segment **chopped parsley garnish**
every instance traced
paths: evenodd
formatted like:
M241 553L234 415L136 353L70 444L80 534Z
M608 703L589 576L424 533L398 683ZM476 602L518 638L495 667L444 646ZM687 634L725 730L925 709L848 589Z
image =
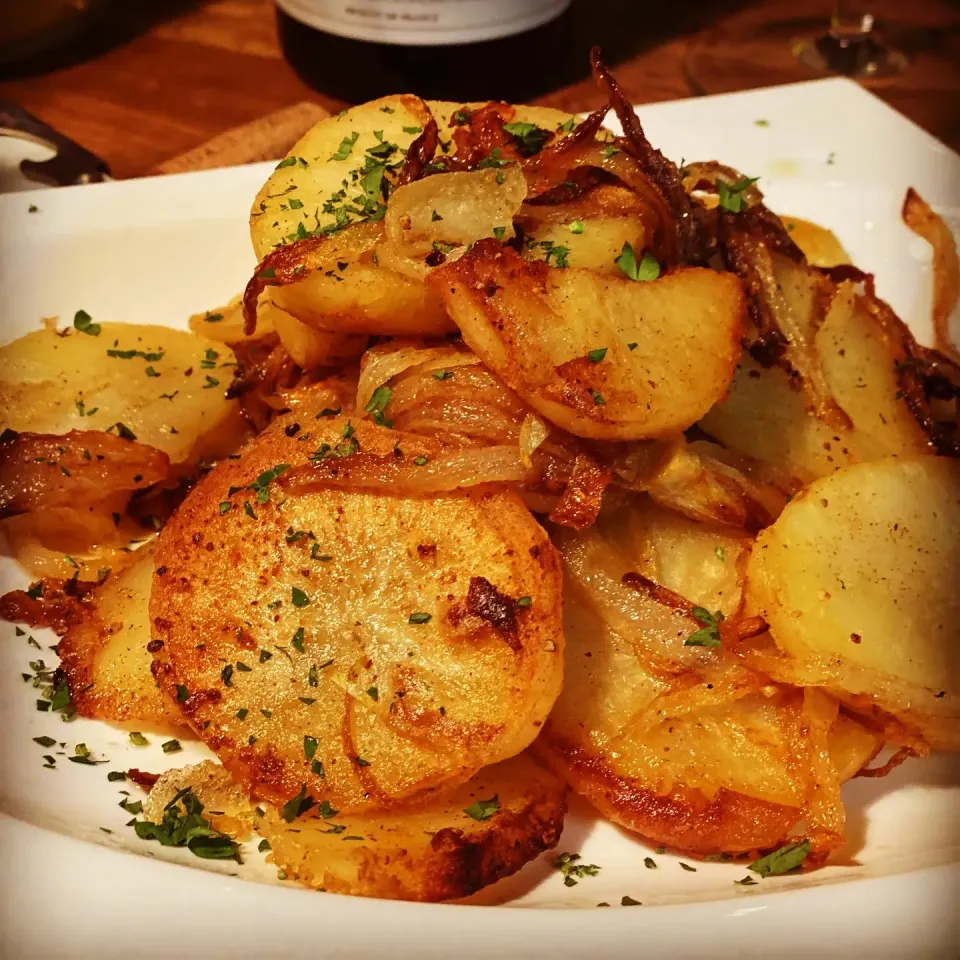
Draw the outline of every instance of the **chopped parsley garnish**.
M231 501L221 501L219 504L219 513L221 516L230 511L232 507Z
M175 739L172 739L161 744L161 748L164 753L175 753L183 749L179 741Z
M222 681L225 686L232 686L232 677L234 670L233 664L227 664L222 668L221 675Z
M503 124L503 130L511 136L524 155L532 155L539 152L543 147L550 135L549 132L538 127L532 123L519 121Z
M621 899L621 906L627 906L642 905L641 902L636 900L628 895L623 895Z
M750 178L744 177L731 184L719 178L716 183L719 201L719 206L723 209L732 213L739 213L745 206L744 192L759 179L758 177Z
M176 698L178 702L183 702L188 699L189 693L187 687L182 685L177 685L176 692Z
M118 422L105 429L105 432L110 433L116 430L118 436L129 441L136 441L137 437L130 429L121 422Z
M291 601L295 607L302 608L309 604L310 600L308 596L304 591L297 587L292 587L291 596Z
M206 375L205 380L206 381L202 389L211 389L216 387L220 385L220 380L209 375Z
M206 859L233 859L240 863L239 845L228 836L212 829L210 822L203 817L204 806L188 786L177 793L164 808L162 820L159 824L148 821L136 821L132 824L138 837L144 840L154 840L165 846L186 847L196 856Z
M497 240L502 242L506 231L506 226L497 226L493 228L493 235Z
M303 208L304 205L302 201L297 198L290 198L287 202L289 209L294 210Z
M682 861L679 861L679 865L684 871L689 872L697 872L696 868Z
M384 416L384 412L392 396L392 390L388 387L384 385L376 388L365 407L365 412L371 414L371 418L379 425L387 427L392 427L392 422ZM350 435L345 434L346 437L352 436L352 430Z
M108 782L119 782L126 781L128 775L123 771L108 771L107 778Z
M606 401L604 397L599 392L592 388L589 389L590 394L593 399L595 405L605 405Z
M568 226L568 227L572 234L579 235L584 232L584 224L581 220L572 221Z
M442 221L444 218L435 210L433 210L431 216L431 221L433 222Z
M754 125L758 127L764 128L770 126L769 121L765 119L758 119L754 121Z
M150 741L139 731L134 731L129 733L129 740L131 744L138 746L148 746Z
M68 760L75 763L85 765L96 765L109 762L106 759L100 760L93 759L91 752L85 743L78 743L75 747L75 752L73 756L68 757Z
M318 747L318 740L314 737L305 735L303 739L304 754L307 760L313 760Z
M404 126L402 129L404 133L413 134L421 133L422 129L420 126Z
M74 328L83 333L93 336L98 336L101 331L101 325L97 323L93 323L90 315L84 310L78 310L75 314L73 324Z
M257 494L257 503L262 505L268 501L270 496L269 491L269 485L291 466L289 464L281 463L261 473L247 488Z
M540 247L545 251L544 256L544 262L549 265L553 257L556 268L566 268L568 264L567 258L570 251L568 247L556 244L548 240L539 242Z
M269 841L265 839L261 839L257 847L258 851L262 853L271 851L272 847Z
M428 622L432 619L432 614L425 612L414 612L409 615L408 623L413 624L424 624Z
M721 562L725 560L725 551L723 547L717 546L714 551L715 555Z
M295 633L291 641L291 645L300 652L304 652L304 639L305 633L304 629L301 625Z
M657 863L649 856L644 858L644 864L647 869L657 869Z
M275 168L277 170L288 167L296 165L297 161L296 157L290 156L292 157L287 157L280 161Z
M575 886L581 878L595 876L599 873L600 867L596 865L579 863L582 855L574 853L563 853L553 861L553 866L560 871L563 876L565 886Z
M589 351L587 355L588 359L593 363L599 363L603 361L608 351L607 346Z
M463 812L468 816L477 821L484 821L490 819L499 809L500 805L499 796L496 794L487 800L479 799L475 802L464 809Z
M719 632L719 625L724 621L724 616L720 610L712 614L706 608L695 606L691 612L695 619L704 626L684 641L684 646L721 647L722 643Z
M425 456L419 456L414 459L415 465L419 466L423 466L428 462L428 458Z
M306 784L303 784L299 792L284 805L281 812L283 817L286 822L291 823L300 816L307 812L316 805L316 800L306 794Z
M637 262L634 249L629 242L625 242L620 254L613 262L633 281L651 281L657 279L660 274L660 267L658 262L649 251L645 251L639 263Z
M54 746L57 742L54 738L47 736L41 736L32 738L34 742L46 748Z
M782 875L798 867L805 861L811 850L811 844L807 839L801 842L789 843L775 851L749 865L748 869L764 877Z
M360 767L370 767L370 761L368 761L362 757L358 756L355 759L355 763Z
M375 686L371 686L366 690L366 694L374 701L377 702L379 698L378 688Z
M571 117L557 127L558 132L568 132L572 131L576 124L576 117Z
M248 708L241 708L237 711L236 716L241 722L245 720L249 712Z
M453 372L446 370L435 370L432 374L435 380L442 381L453 377Z
M215 323L223 321L223 314L218 312L208 312L204 317L204 322L211 323Z

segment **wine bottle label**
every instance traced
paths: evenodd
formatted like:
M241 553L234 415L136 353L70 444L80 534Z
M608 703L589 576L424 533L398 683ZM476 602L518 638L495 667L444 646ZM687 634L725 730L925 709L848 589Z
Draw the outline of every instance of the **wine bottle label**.
M524 32L554 19L570 5L571 0L277 0L278 6L289 15L305 24L331 34L371 42L413 46L461 44L495 39Z

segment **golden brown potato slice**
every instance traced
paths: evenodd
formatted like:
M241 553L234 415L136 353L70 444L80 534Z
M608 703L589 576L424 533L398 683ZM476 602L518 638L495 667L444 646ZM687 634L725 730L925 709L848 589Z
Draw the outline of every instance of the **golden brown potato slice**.
M853 775L878 748L878 739L836 711L836 702L817 693L808 698L744 668L720 646L685 644L692 638L708 643L726 635L726 625L704 637L705 623L684 599L632 572L636 568L595 531L564 536L559 540L568 575L565 599L566 667L564 689L534 750L608 818L653 840L695 853L740 852L777 845L805 815L826 849L834 844L843 822L836 790L840 781ZM824 769L811 771L812 742L832 761ZM823 813L812 806L822 791L831 793L832 805Z
M289 243L275 264L272 259L260 265L275 274L273 280L291 284L275 287L270 295L278 305L308 325L335 332L398 335L429 335L453 329L436 296L419 282L378 262L373 249L383 238L384 185L394 183L410 145L423 129L432 110L440 127L440 144L450 150L451 136L447 123L459 104L423 101L411 96L393 96L366 103L319 122L291 149L255 198L250 220L253 248L260 262ZM549 108L517 107L514 120L547 125L552 132L570 118ZM317 232L336 229L340 231L327 237ZM284 277L295 268L299 273Z
M389 96L360 105L317 123L298 141L262 187L252 206L250 222L254 250L259 260L300 231L337 224L339 219L356 220L359 214L346 208L360 209L363 205L352 202L355 196L363 197L377 175L395 178L394 164L401 162L426 121L423 101L411 96ZM570 119L569 115L546 107L516 106L514 121L530 122L554 132ZM462 105L453 102L429 101L425 104L438 122L441 146L451 142L450 118ZM391 167L381 173L375 169L380 162ZM362 179L373 171L373 176L363 183Z
M516 251L482 240L463 259L434 271L427 281L441 296L467 342L488 367L548 419L576 435L599 439L636 439L669 435L689 426L726 392L739 354L739 335L743 314L743 298L739 282L733 276L700 269L681 270L649 283L574 269L556 269L525 261Z
M535 737L559 689L561 678L560 576L558 559L546 536L516 495L490 491L412 499L324 487L284 485L283 470L318 461L318 474L372 459L416 461L438 455L438 443L341 417L316 419L292 437L285 432L294 415L278 420L235 461L225 461L199 483L160 535L151 605L158 679L178 700L185 716L241 783L259 797L284 804L303 789L343 811L406 800L427 788L464 782L481 767L518 753Z
M112 575L93 594L82 622L72 626L60 641L57 650L69 687L72 701L79 715L113 722L134 723L162 731L183 731L187 726L173 703L160 689L151 671L152 658L148 650L151 637L148 609L151 584L154 574L153 550L145 550L133 565L120 573Z
M355 359L361 355L367 344L369 337L329 332L312 328L279 307L270 299L258 307L258 329L264 315L276 331L281 343L291 357L303 370L308 371L324 366L338 366Z
M854 466L817 481L788 505L775 524L759 536L748 566L747 603L768 622L777 644L797 661L800 671L808 664L821 667L819 682L831 692L860 706L879 707L919 733L934 747L960 749L960 593L956 590L960 559L960 464L944 458L923 457L914 459L886 459Z
M238 294L221 306L190 315L188 322L190 329L199 336L225 344L235 344L262 337L274 332L272 324L273 316L266 308L258 318L257 330L251 335L245 334L244 325L242 295ZM269 292L264 290L262 301L269 301Z
M463 897L513 873L543 851L555 846L560 837L565 809L565 784L523 754L477 772L467 783L409 810L306 818L289 825L279 813L271 809L257 824L257 831L271 843L273 860L288 876L308 886L332 892L404 900L439 901Z
M834 233L828 229L810 221L801 218L781 215L780 219L790 235L790 239L802 250L809 264L818 267L826 267L851 263L849 256Z
M166 453L174 465L229 449L236 440L240 426L236 401L226 399L225 392L233 377L235 357L228 347L184 331L163 327L116 323L91 323L87 316L86 332L72 328L63 331L37 330L0 348L0 403L2 426L20 432L63 435L73 430L109 430Z

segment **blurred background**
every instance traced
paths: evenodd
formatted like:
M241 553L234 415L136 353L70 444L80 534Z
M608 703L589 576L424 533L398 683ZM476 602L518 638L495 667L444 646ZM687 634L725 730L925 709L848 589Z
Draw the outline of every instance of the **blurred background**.
M280 155L321 113L386 93L407 91L455 100L483 99L534 100L571 111L589 110L601 100L589 78L588 49L598 43L633 103L646 103L810 79L834 73L851 75L947 144L960 149L960 5L954 0L835 2L831 0L686 0L682 3L643 3L631 0L196 0L0 0L0 122L18 141L2 138L0 190L15 188L18 173L8 168L16 151L38 162L27 174L42 179L126 177L241 162ZM86 149L73 164L43 166L52 153L50 127L60 136L61 154L72 140Z

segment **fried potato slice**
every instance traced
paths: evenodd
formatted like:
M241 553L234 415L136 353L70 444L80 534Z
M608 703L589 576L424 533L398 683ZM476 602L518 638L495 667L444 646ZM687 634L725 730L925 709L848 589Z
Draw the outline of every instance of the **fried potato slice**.
M235 400L228 400L224 392L233 375L234 354L228 347L184 331L164 327L117 323L91 324L99 331L95 336L75 329L34 331L0 348L0 405L3 426L22 433L65 434L71 431L109 430L165 453L175 465L217 452L234 442L241 426Z
M278 306L269 299L258 308L258 330L264 316L268 317L268 324L273 327L286 351L303 370L308 371L325 366L338 366L357 358L362 354L368 342L368 336L337 333L312 328Z
M0 441L0 518L42 510L66 507L81 508L98 502L113 494L145 488L165 478L169 469L169 459L163 452L142 444L99 431L73 430L64 435L17 434Z
M780 219L793 242L801 249L809 265L817 267L826 267L851 263L849 256L836 235L828 229L810 221L797 217L781 215Z
M291 825L273 809L257 823L257 830L271 843L273 859L288 876L308 886L332 892L402 900L439 901L463 897L515 872L543 851L555 847L561 834L565 807L566 785L523 754L479 771L467 783L401 813L384 812L301 819Z
M257 328L254 334L248 336L244 329L242 294L237 294L226 303L211 310L202 311L191 315L188 321L189 328L196 334L207 339L230 345L260 338L274 332L272 324L273 317L269 311L265 309L262 316L258 316ZM261 298L264 302L269 301L269 292L265 290Z
M135 723L165 732L182 732L189 729L171 700L160 689L151 672L152 659L148 649L151 637L148 609L154 567L153 550L146 549L132 566L110 577L93 592L81 621L71 626L59 643L57 651L76 711L80 716L120 723Z
M877 706L917 731L935 748L960 749L960 593L956 590L960 558L960 464L945 458L923 457L911 459L890 458L851 467L816 482L788 505L775 524L760 534L747 567L747 604L767 621L777 645L797 661L799 670L819 664L821 686L856 705Z
M732 276L702 269L681 270L649 283L574 269L553 269L542 263L529 263L514 251L483 240L457 262L434 271L427 283L440 294L467 342L489 368L548 419L575 435L598 439L638 439L676 434L702 416L726 392L740 351L739 336L744 307L740 283Z
M377 456L393 461L398 448L406 461L438 455L438 442L339 417L317 420L291 438L285 431L293 416L278 419L234 461L225 461L200 482L159 536L151 607L156 675L197 731L239 781L258 797L285 804L302 789L344 811L398 803L428 788L464 782L481 767L521 752L536 735L558 692L562 677L559 562L547 537L515 494L492 491L411 499L329 488L283 487L283 465L293 473L314 454L322 466Z
M653 840L697 854L742 852L777 845L804 816L821 826L812 805L824 789L852 776L879 747L878 739L828 704L823 721L801 693L776 685L738 663L723 647L685 645L703 625L684 599L632 572L637 568L594 529L586 534L562 534L558 541L567 569L564 622L567 641L565 686L533 751L610 819ZM813 776L808 754L815 720L830 767ZM821 828L833 838L840 834L835 805Z
M260 262L286 245L280 260L298 271L290 284L273 288L271 298L281 307L309 326L334 332L391 335L430 335L454 329L435 294L418 281L377 262L373 249L383 239L382 202L384 183L394 183L407 151L428 122L431 109L441 129L440 144L449 151L452 140L446 124L460 104L424 101L412 96L393 96L365 103L319 122L296 144L259 191L251 211L250 224L254 250ZM569 119L565 114L543 107L511 107L515 121L536 123L554 132ZM275 279L283 279L283 265L271 263L266 269L275 271Z

